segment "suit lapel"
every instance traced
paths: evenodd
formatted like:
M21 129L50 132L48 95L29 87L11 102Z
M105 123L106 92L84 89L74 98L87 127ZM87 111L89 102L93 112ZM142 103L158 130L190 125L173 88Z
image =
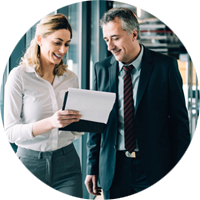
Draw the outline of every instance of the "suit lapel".
M135 111L136 112L141 100L147 86L154 66L152 64L152 60L150 51L143 46L144 48L144 52L141 65L141 70L140 79L138 87L137 98L136 104ZM110 82L109 81L110 88L110 92L112 92L116 93L116 101L114 106L117 112L118 106L118 101L117 103L118 95L118 62L116 61L114 56L112 56L108 70L109 74L109 78Z
M110 91L116 93L117 93L118 89L117 90L118 77L117 72L118 74L118 67L117 62L114 57L114 55L111 59L109 69L108 68L109 72L109 77L110 83L109 81L110 87Z
M110 92L116 93L116 98L114 106L116 112L116 116L118 112L118 62L116 61L114 56L112 56L110 63L110 65L108 69L109 74L109 78Z
M139 84L138 89L137 95L137 99L136 103L135 112L137 112L137 109L139 105L145 90L148 84L149 79L151 75L151 73L153 69L152 60L150 51L143 46L144 48L144 52L141 65L141 71Z

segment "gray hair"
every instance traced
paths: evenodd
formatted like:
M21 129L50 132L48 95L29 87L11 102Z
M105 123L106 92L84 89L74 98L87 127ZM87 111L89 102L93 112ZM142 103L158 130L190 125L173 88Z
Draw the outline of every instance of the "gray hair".
M101 27L111 21L115 21L114 20L116 17L120 19L122 28L124 30L129 34L134 30L138 31L137 32L137 39L140 39L140 33L139 24L136 15L129 9L120 7L118 8L113 8L107 11L100 20L100 25Z

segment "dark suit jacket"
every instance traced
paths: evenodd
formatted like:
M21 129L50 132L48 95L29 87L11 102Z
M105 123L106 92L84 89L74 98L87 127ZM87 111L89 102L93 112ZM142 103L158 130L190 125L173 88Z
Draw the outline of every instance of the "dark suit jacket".
M136 102L134 122L135 132L139 147L141 162L147 177L148 181L152 184L156 182L164 176L170 171L183 155L187 148L190 142L190 138L188 116L185 104L184 94L182 88L182 79L179 72L177 62L175 58L167 56L151 51L144 47L144 52L141 65L141 72ZM88 134L87 149L88 149L87 174L92 175L98 175L101 187L107 191L111 186L115 170L117 145L118 125L118 106L117 99L110 114L106 129L102 134L96 134L92 133ZM95 75L94 82L96 90L118 93L118 64L113 55L104 60L95 64L94 69Z

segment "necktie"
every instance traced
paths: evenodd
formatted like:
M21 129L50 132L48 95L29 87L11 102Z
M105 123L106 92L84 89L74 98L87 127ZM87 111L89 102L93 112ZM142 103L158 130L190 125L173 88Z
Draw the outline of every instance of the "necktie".
M124 123L125 141L125 147L128 152L129 150L129 153L132 153L136 146L135 140L135 136L133 127L134 113L133 94L132 83L131 76L131 72L134 67L131 65L129 66L123 66L124 72L125 73L124 78Z

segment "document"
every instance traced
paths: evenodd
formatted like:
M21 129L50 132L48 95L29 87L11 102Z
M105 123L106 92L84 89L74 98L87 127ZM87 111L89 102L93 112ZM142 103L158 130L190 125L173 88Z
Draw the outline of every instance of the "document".
M107 123L109 116L114 104L116 96L116 94L114 93L105 92L88 90L81 89L69 88L67 92L65 94L62 110L68 109L69 110L74 110L79 111L80 115L82 115L81 119L77 122L74 122L67 126L63 128L59 128L59 130L66 131L90 132L95 133L103 133L106 127L106 123Z
M93 122L97 122L106 124L108 120L109 115L113 107L115 101L116 95L115 93L97 91L80 89L73 88L69 88L66 103L66 105L64 101L64 109L70 110L74 110L79 111L79 113L82 117L81 116L81 120L85 120Z

